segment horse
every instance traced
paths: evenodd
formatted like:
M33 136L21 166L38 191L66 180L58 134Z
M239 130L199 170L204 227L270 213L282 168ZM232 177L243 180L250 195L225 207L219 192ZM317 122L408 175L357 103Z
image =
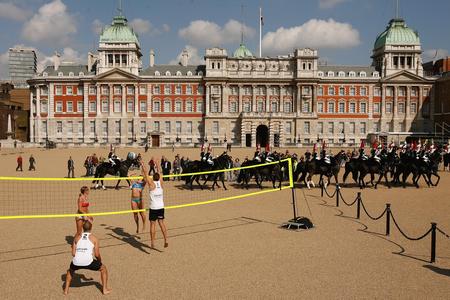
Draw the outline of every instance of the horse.
M342 163L348 159L344 151L340 151L337 155L330 157L330 164L326 163L324 159L319 160L314 158L310 160L305 162L305 171L302 175L299 180L304 182L306 176L306 184L309 190L310 186L309 184L312 180L312 176L316 174L320 175L319 182L319 186L324 185L323 176L326 176L328 179L328 184L333 176L334 177L337 185L339 183L338 178L338 174L340 170Z
M371 178L370 182L375 189L377 189L377 187L383 177L385 178L386 184L391 189L390 183L387 177L387 173L389 169L388 164L387 154L385 150L383 150L380 155L379 160L374 157L372 157L367 160L362 161L359 165L359 173L358 184L361 189L367 186L364 179L367 174L370 174ZM376 183L373 183L375 175L376 174L380 175Z
M229 169L231 168L233 164L232 159L227 153L228 152L224 152L218 157L213 159L213 165L210 169L210 171L221 170ZM215 186L219 187L219 184L217 183L218 179L222 182L222 185L225 191L227 189L224 182L224 172L218 172L216 173L212 173L207 175L203 184L203 188L205 187L207 182L210 180L214 181L213 182L212 188L213 192Z
M132 160L128 159L124 160L115 159L114 162L115 162L114 166L109 162L104 162L98 165L95 172L94 179L91 183L95 184L94 189L97 189L99 186L99 182L101 182L101 186L105 191L106 187L104 185L103 179L98 178L103 178L108 174L116 177L118 173L120 177L128 177L128 171L132 164L138 163L136 159ZM121 180L119 179L114 189L118 189ZM131 184L130 180L127 179L127 181L129 188Z

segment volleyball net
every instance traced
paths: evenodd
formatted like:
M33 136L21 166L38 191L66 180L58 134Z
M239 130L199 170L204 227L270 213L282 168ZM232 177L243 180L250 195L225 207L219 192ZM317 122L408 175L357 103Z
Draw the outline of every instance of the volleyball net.
M149 189L145 187L142 193L143 209L133 210L131 206L131 190L127 181L134 182L142 180L142 175L122 178L118 177L97 178L104 181L105 190L100 186L96 189L95 179L91 177L73 178L34 178L12 177L0 177L0 220L14 219L74 217L84 215L99 216L131 213L148 210L149 204ZM252 164L241 167L210 171L163 175L164 200L166 209L171 209L216 203L225 201L241 199L268 193L273 193L294 187L292 162L290 158L274 162L261 164ZM88 199L89 204L89 214L78 214L77 205L80 190L84 185L90 188ZM119 189L115 188L118 179L120 180ZM135 171L136 175L140 175L140 171ZM190 185L192 180L192 190Z

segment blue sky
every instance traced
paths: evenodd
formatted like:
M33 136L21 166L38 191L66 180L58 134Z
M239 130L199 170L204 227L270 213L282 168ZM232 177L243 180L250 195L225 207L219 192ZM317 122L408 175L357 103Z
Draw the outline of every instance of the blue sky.
M287 54L295 47L311 46L319 49L320 58L330 64L345 64L368 65L374 40L395 14L395 0L242 0L168 0L162 1L122 0L124 13L139 35L144 58L144 66L148 65L148 50L155 48L157 64L176 63L177 57L183 48L188 47L192 63L199 63L207 46L223 46L231 53L239 46L241 26L241 5L244 5L245 42L254 54L258 54L258 8L262 6L264 15L263 42L263 55ZM118 0L0 0L0 76L4 77L8 48L18 44L38 49L40 65L48 64L55 50L63 54L64 59L84 63L88 51L96 49L100 27L110 23L118 5ZM419 31L426 61L431 57L447 55L450 48L450 27L446 21L450 7L450 0L400 0L400 14L411 28Z

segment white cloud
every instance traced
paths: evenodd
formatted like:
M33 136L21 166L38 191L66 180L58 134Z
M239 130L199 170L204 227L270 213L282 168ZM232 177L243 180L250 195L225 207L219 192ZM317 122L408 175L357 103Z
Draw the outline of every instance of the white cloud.
M262 44L264 54L285 54L292 51L295 48L307 47L316 48L350 48L360 44L360 38L358 30L354 29L351 25L352 24L337 22L332 19L326 20L312 19L299 26L288 28L280 27L274 32L268 32L263 38Z
M169 32L171 28L170 27L168 24L163 24L162 26L162 30L165 32Z
M221 45L239 42L241 37L241 23L235 20L231 19L222 27L212 21L200 20L191 21L188 26L179 30L178 35L189 42L189 44L193 44L201 46L219 46ZM255 30L252 28L244 25L244 33L246 37L253 38L255 34Z
M130 22L130 26L134 29L134 31L140 35L148 34L152 36L158 35L161 34L161 30L155 27L150 21L139 18L135 18ZM166 27L163 26L167 24L163 24L162 31L167 32Z
M422 55L424 63L425 62L426 62L434 60L438 60L445 57L449 56L449 51L445 49L428 49L424 51L423 51Z
M0 54L0 79L7 79L9 76L8 57L9 59L8 52L7 50L5 53Z
M22 37L27 40L34 42L49 43L56 43L62 45L67 45L70 41L70 36L77 32L75 17L68 13L66 5L60 0L55 0L40 7L37 13L28 21L24 25L22 31Z
M9 20L20 21L25 21L32 14L31 11L24 8L18 7L18 6L11 2L1 2L0 5L0 18L11 19Z
M86 63L86 56L82 55L76 50L70 47L66 47L58 54L60 54L60 58L61 62L69 62L81 64ZM45 68L45 67L49 65L53 65L54 63L55 54L49 55L47 55L39 51L37 51L38 67L37 65L38 72L42 72Z
M91 29L94 34L99 35L100 35L104 27L104 23L99 20L100 19L96 19L92 22L91 27Z
M323 9L329 9L335 7L337 5L345 2L349 0L319 0L319 7Z
M204 61L204 57L199 55L199 50L196 48L190 45L186 45L184 49L186 49L187 50L189 55L188 58L188 64L191 65L197 65L206 63ZM181 60L182 50L178 55L176 59L170 61L169 64L179 64Z

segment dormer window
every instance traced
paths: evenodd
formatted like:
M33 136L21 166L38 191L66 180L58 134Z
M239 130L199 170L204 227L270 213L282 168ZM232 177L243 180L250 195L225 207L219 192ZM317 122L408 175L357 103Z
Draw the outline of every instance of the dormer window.
M191 71L188 71L187 74L187 76L192 76L193 75Z
M79 76L84 76L84 72L79 72Z
M178 76L182 76L182 75L181 71L177 71L176 74Z
M366 77L366 72L363 71L359 73L359 76L362 77Z
M160 76L160 72L159 71L155 71L154 75L156 76Z
M74 72L69 72L69 77L73 77L74 76Z
M376 71L372 73L372 76L378 78L379 77L379 73L380 72Z
M43 77L47 77L48 75L48 73L47 72L43 72L42 75Z
M338 76L339 77L345 77L345 72L341 71L339 71Z
M165 76L171 76L171 72L170 71L166 71Z
M58 77L62 77L63 76L63 72L58 72Z
M332 71L328 71L327 76L330 77L334 77L334 72Z
M203 72L201 71L200 70L197 74L199 75L197 76L203 76Z
M319 71L318 74L319 77L323 77L324 75L325 74L321 71Z
M357 74L353 71L350 71L349 73L349 77L355 77L356 75Z

